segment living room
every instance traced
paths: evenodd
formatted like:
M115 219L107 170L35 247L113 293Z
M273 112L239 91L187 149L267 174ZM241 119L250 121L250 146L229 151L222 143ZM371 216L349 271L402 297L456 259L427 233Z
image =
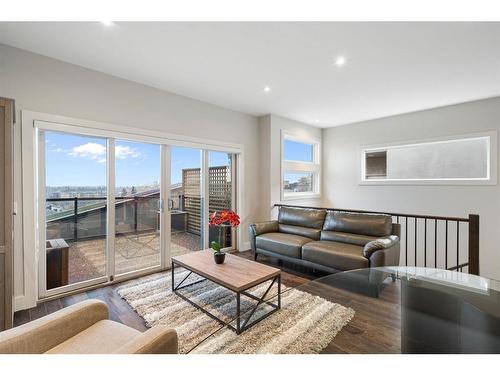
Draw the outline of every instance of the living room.
M490 18L426 17L426 11L415 18L356 19L295 18L268 22L214 22L221 17L180 17L182 21L95 14L78 22L70 15L53 23L14 17L0 20L0 118L2 125L2 222L0 261L0 353L142 354L257 354L320 354L500 353L500 255L497 251L500 197L498 181L498 133L500 126L500 23ZM311 366L314 356L298 356ZM224 20L241 20L229 14Z

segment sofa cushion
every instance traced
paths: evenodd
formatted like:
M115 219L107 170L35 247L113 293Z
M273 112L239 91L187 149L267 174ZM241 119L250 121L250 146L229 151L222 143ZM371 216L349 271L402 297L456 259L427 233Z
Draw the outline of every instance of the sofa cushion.
M355 245L329 241L313 241L304 245L302 249L302 259L325 266L339 270L349 270L361 268L365 268L369 266L369 261L363 255L363 247Z
M279 232L284 233L293 234L301 236L310 238L313 240L319 240L320 238L321 230L319 229L305 227L292 225L283 224L279 224Z
M267 233L256 237L256 248L269 251L286 256L296 258L300 258L302 246L307 243L313 241L309 238L305 237L291 234L281 233Z
M328 211L324 223L323 230L330 231L353 233L370 236L379 237L390 235L392 231L392 218L388 215L373 214L353 213L349 213L333 211Z
M359 234L353 233L348 233L332 231L322 231L320 238L323 241L333 241L347 243L360 246L364 246L368 243L380 237L376 237Z
M280 207L278 218L278 222L281 224L299 226L320 229L323 227L326 211L319 209L310 209L291 207Z
M110 320L101 320L93 325L67 340L58 345L46 352L50 354L104 354L114 352L128 342L141 334L140 332L123 324L118 323Z

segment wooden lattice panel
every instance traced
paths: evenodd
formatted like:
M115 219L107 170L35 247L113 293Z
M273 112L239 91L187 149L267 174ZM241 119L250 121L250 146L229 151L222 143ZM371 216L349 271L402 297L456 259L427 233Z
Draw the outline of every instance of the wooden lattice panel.
M188 231L197 234L201 234L201 190L200 186L201 178L201 168L195 168L193 169L184 169L182 178L184 191L184 208L188 215ZM231 209L231 196L232 192L231 177L231 168L228 166L209 167L209 213L220 210Z
M200 190L200 168L194 168L192 169L182 169L182 178L184 193L186 197L201 197Z

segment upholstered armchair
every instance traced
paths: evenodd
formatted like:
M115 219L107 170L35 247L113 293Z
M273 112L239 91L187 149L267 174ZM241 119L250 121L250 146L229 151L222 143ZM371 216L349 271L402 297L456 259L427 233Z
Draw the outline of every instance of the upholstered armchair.
M176 331L163 326L156 326L143 333L122 324L110 320L107 306L104 302L97 300L87 300L60 310L54 313L12 329L0 333L0 354L7 354L137 354L173 354L178 352L178 340Z

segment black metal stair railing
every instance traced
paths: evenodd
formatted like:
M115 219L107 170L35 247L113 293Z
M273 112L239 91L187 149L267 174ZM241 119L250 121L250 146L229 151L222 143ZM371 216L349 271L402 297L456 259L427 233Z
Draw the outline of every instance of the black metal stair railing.
M401 225L401 264L407 266L433 267L479 275L479 215L471 214L466 217L454 217L427 215L398 213L378 211L307 206L280 204L275 204L275 207L295 207L300 208L323 209L340 212L376 214L383 214L392 216L393 222Z

